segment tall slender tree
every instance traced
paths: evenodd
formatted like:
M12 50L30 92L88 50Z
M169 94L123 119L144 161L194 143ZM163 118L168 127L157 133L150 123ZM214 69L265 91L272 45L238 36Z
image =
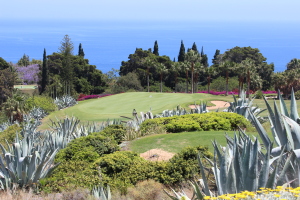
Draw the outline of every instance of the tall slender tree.
M180 74L181 68L181 63L179 62L173 62L171 68L171 70L174 74L174 79L175 85L174 89L175 87L175 92L177 92L177 88L178 76L179 72Z
M84 58L85 54L83 48L82 49L82 44L80 43L79 45L78 56L80 56Z
M228 96L228 86L229 76L229 72L234 69L235 65L235 63L227 60L227 61L220 63L219 68L219 69L221 72L225 72L226 84L225 86L226 94L224 95Z
M163 63L157 63L156 65L156 69L157 71L160 75L160 91L162 94L162 84L163 74L167 72L168 69L166 67Z
M186 61L182 62L181 61L181 65L182 71L184 71L186 75L186 93L188 93L188 81L189 77L188 79L188 74L190 66L190 63Z
M255 72L256 70L256 68L254 60L250 59L251 58L246 58L246 60L244 60L240 63L244 66L246 74L247 88L246 96L249 97L250 90L251 76L251 72Z
M191 50L185 54L185 60L189 62L191 66L190 65L191 75L191 91L193 94L194 90L194 67L195 63L200 62L201 60L201 58L198 52L193 50Z
M219 64L219 60L218 57L220 54L220 50L216 49L214 56L212 60L213 65L218 65Z
M63 55L63 62L62 60L63 67L61 77L64 83L65 89L63 90L67 91L68 88L68 92L69 91L73 90L74 72L71 61L71 56L72 58L74 48L73 43L68 35L65 35L62 41L61 40L61 45L59 48L60 53ZM70 89L71 88L73 89Z
M208 62L208 58L206 54L205 55L203 47L202 45L201 54L200 52L201 59L201 63L204 67L208 67L209 66Z
M158 44L157 40L155 40L153 53L154 55L159 56Z
M147 69L146 71L147 75L147 90L149 93L149 86L150 88L149 83L149 76L150 72L149 72L152 67L154 66L154 61L149 57L145 57L147 58L144 58L142 62L143 62Z
M195 42L194 42L191 49L192 50L198 53L198 50Z
M185 48L182 40L181 39L181 44L178 57L178 62L184 62L185 56Z
M41 93L43 93L45 91L46 87L47 86L49 82L48 71L47 60L46 53L46 49L44 49L43 58L42 70L41 83Z

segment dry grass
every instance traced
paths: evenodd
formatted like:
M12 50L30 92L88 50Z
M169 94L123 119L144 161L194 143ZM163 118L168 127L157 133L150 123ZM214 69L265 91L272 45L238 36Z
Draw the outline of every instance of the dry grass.
M87 189L77 189L77 190L59 193L44 194L40 194L38 195L30 191L17 190L15 191L4 191L0 192L0 199L3 200L95 200L95 198L94 197L90 195L90 191Z
M112 200L150 200L170 199L165 193L163 190L166 189L164 185L160 183L153 180L147 180L145 181L140 182L134 187L128 188L128 191L126 195L120 195L120 193L116 192L113 193Z

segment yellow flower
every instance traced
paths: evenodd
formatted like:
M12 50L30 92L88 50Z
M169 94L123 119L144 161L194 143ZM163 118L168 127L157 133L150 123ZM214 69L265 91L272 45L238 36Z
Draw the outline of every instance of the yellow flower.
M282 195L276 194L274 194L274 197L280 197Z
M206 196L202 199L211 199L211 197L210 196Z

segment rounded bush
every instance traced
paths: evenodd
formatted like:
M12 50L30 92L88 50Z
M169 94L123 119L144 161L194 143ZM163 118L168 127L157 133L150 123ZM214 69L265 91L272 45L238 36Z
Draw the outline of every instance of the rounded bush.
M299 100L300 98L300 90L298 90L298 91L294 93L296 101L297 100Z
M66 148L60 150L56 156L56 162L61 162L71 160L84 160L87 162L93 162L102 155L112 153L120 149L117 143L112 137L108 137L99 133L93 133L85 137L81 137L73 140L68 144Z
M161 118L150 119L145 121L141 124L141 131L144 133L155 126L161 126L165 128L167 132L174 133L178 132L191 131L215 131L222 130L226 131L233 130L237 129L239 127L243 128L247 128L251 124L244 117L235 113L223 112L208 112L210 113L197 114L193 114L177 116Z

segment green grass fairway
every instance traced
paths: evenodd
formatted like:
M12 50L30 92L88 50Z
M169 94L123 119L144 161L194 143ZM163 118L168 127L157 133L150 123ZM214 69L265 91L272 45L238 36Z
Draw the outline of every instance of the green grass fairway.
M56 118L60 119L66 116L74 116L78 118L83 122L90 121L104 121L108 119L120 119L120 116L124 116L131 117L133 109L136 109L137 112L146 112L151 109L153 114L159 113L166 109L172 109L179 105L184 106L188 102L192 102L196 101L197 105L202 101L221 100L225 100L231 101L233 97L215 96L207 94L203 94L167 93L160 93L134 92L129 93L123 93L97 99L86 100L79 102L79 104L69 108L58 111L52 113L43 120L44 124L39 128L43 129L47 128L47 123L51 122L49 119L55 120Z
M23 89L36 89L37 87L37 85L14 85L14 88Z
M232 131L227 132L223 131L198 131L194 132L188 132L176 133L164 134L152 135L131 141L130 146L130 150L134 151L138 153L143 153L149 150L157 148L162 149L169 152L177 153L181 151L181 149L187 146L208 146L210 152L213 152L212 140L216 140L218 144L223 146L227 144L226 143L225 133L232 137L234 136L234 132ZM249 133L257 137L258 137L258 133Z
M75 116L83 122L91 121L96 122L104 121L108 119L125 119L119 116L124 116L131 117L134 108L138 113L142 112L146 112L151 109L153 114L159 113L167 109L172 109L179 105L188 109L188 105L195 102L199 105L200 101L208 102L215 100L220 100L230 102L234 101L232 95L226 96L220 96L198 93L194 94L178 93L159 93L137 92L132 92L128 93L123 93L97 99L92 99L79 102L79 104L69 108L54 112L42 120L43 124L40 128L40 130L47 129L51 119L56 121L56 118L61 119L67 116ZM254 99L254 106L258 106L263 109L267 107L266 106L263 99ZM267 116L269 112L265 111L260 116ZM297 103L299 112L300 107L300 103L298 99ZM273 108L273 100L269 100L269 101ZM289 100L287 101L287 106L291 105Z

